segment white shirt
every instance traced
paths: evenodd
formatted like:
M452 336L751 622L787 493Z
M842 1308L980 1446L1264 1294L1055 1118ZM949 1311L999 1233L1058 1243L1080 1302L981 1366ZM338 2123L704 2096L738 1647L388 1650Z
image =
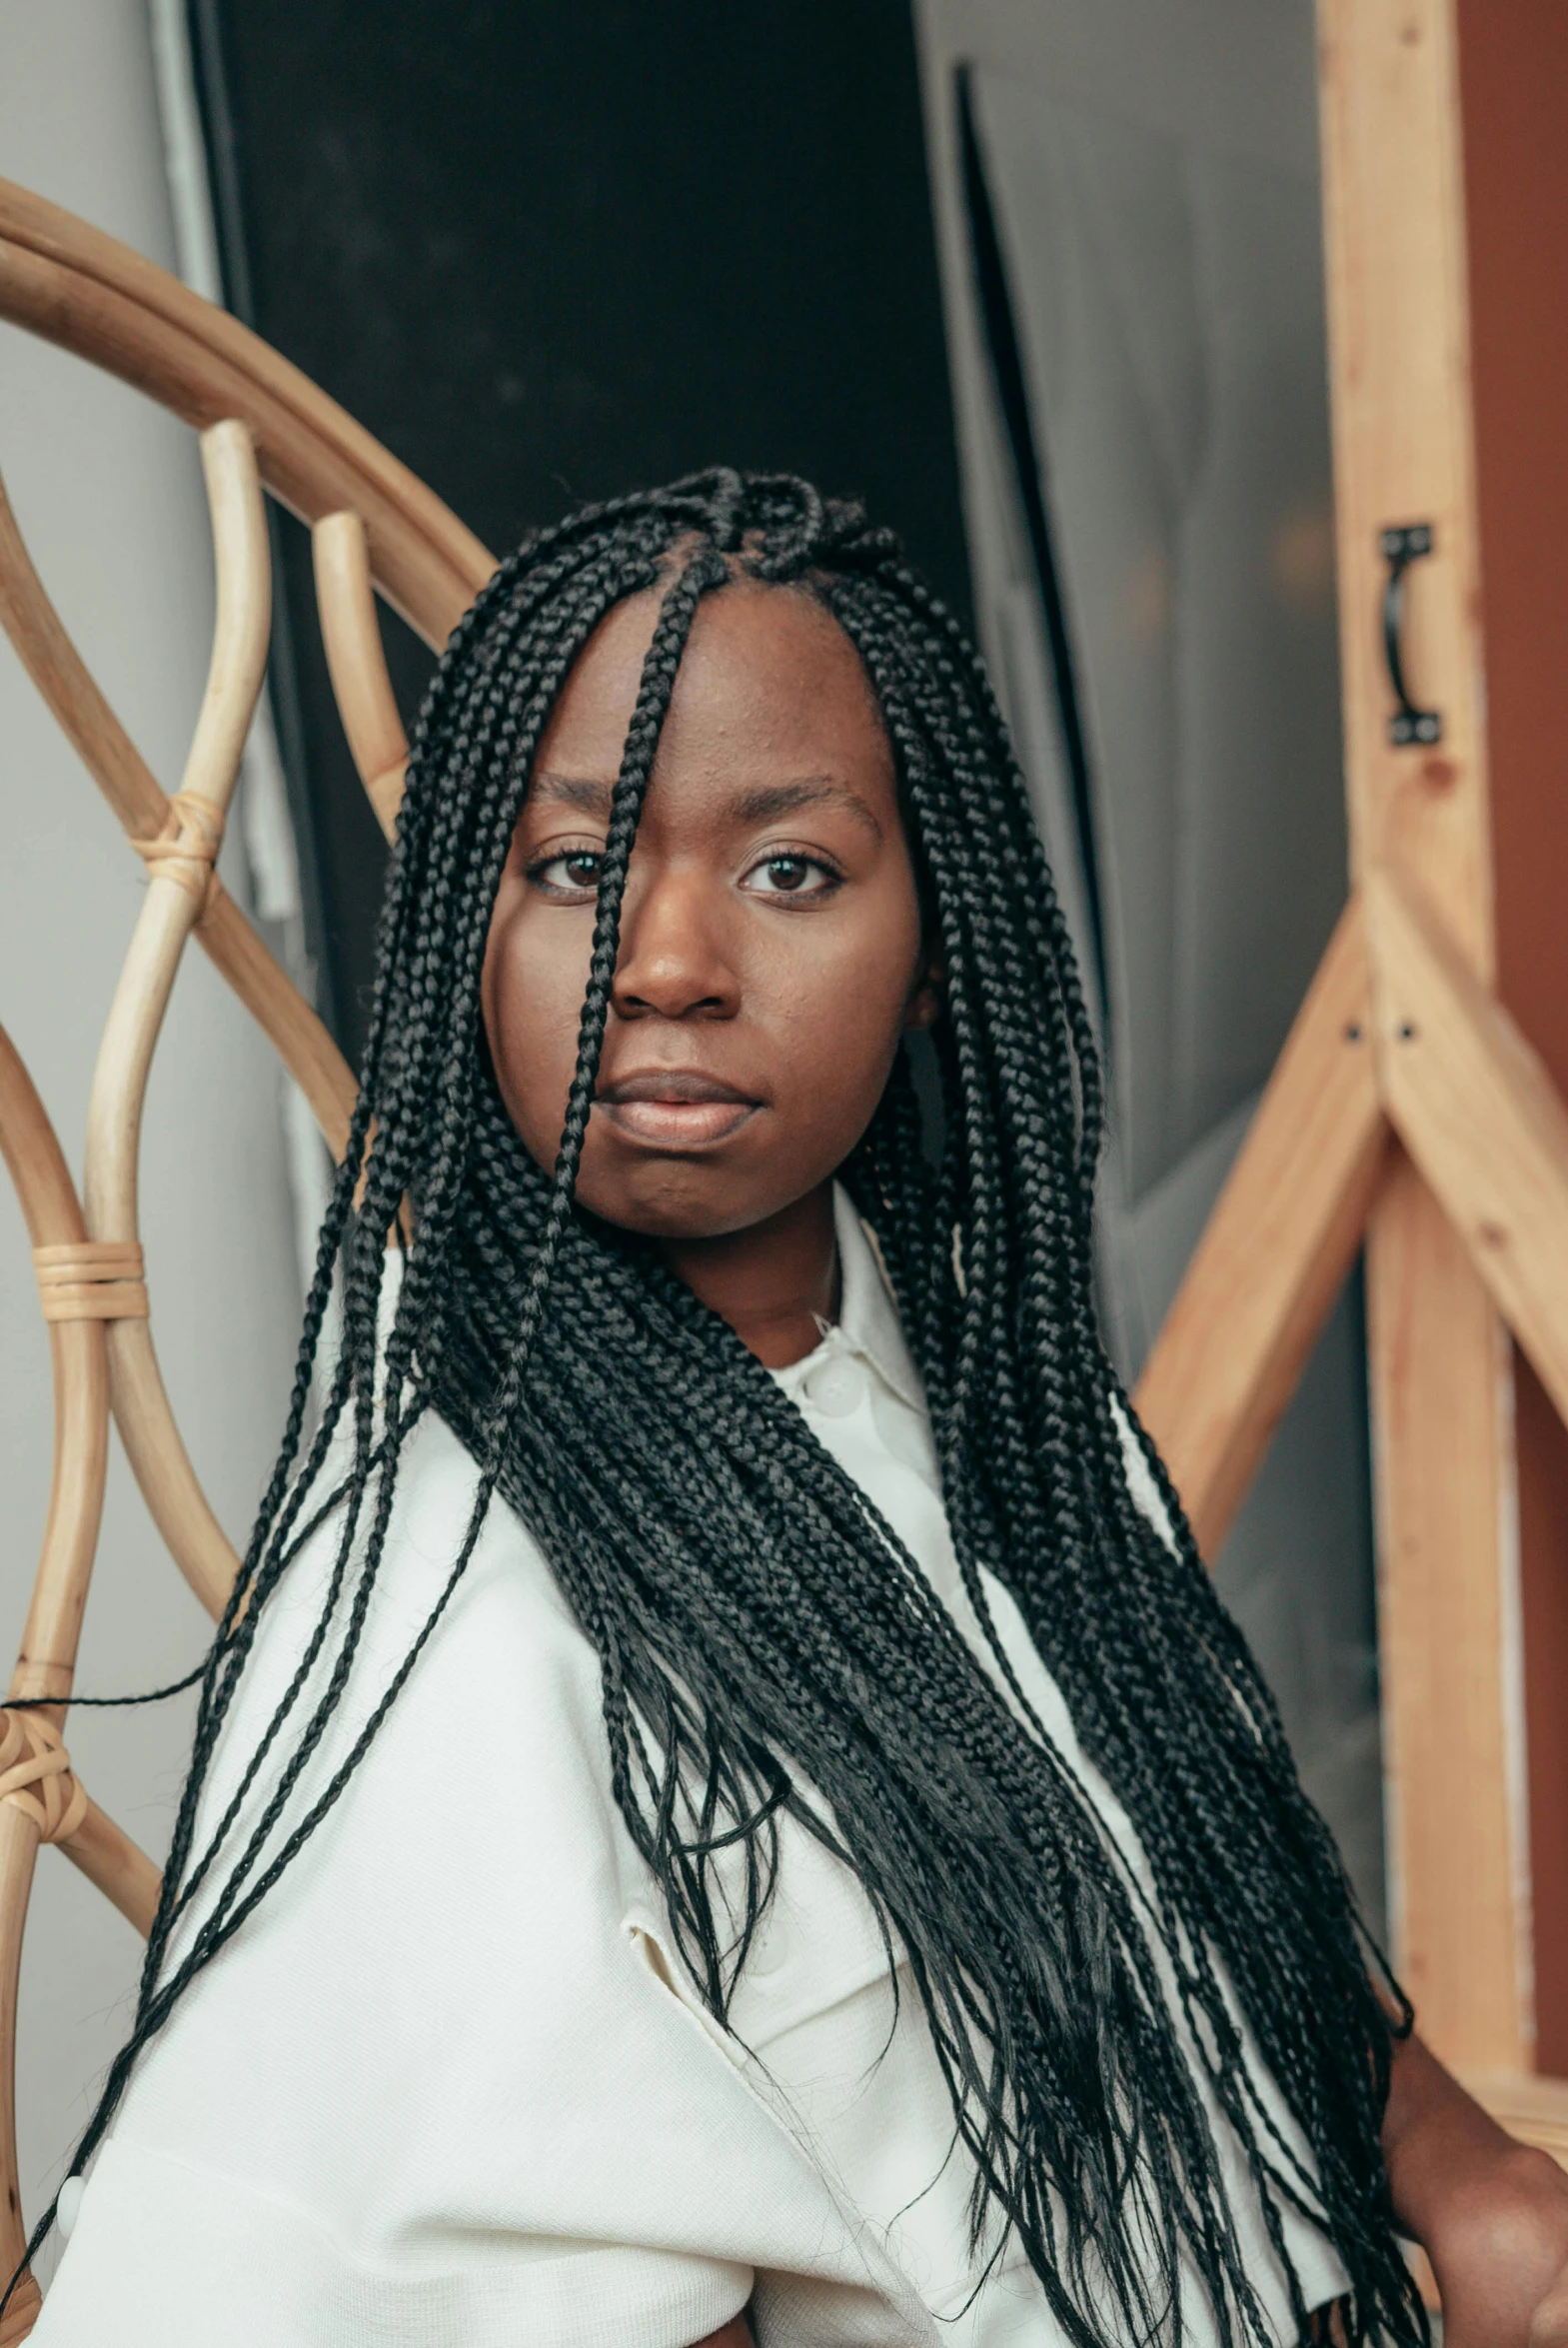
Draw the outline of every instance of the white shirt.
M189 1991L144 2057L90 2178L34 2339L45 2348L688 2348L750 2302L762 2348L1055 2348L1062 2337L1016 2248L975 2293L964 2228L969 2176L917 1997L905 1971L896 2023L885 1952L858 1882L790 1820L783 1822L779 1892L736 1995L731 2036L711 2020L673 1951L661 1899L612 1798L597 1660L530 1534L498 1500L453 1603L347 1790L276 1887ZM958 1582L919 1381L869 1244L840 1190L841 1319L809 1357L777 1375L817 1434L893 1525L990 1669L996 1668ZM473 1461L434 1415L407 1444L385 1564L346 1702L306 1780L323 1787L423 1622L460 1542L475 1484ZM268 1609L202 1812L210 1826L299 1658L336 1548L324 1533L300 1556ZM1146 1869L1125 1813L1079 1749L1065 1705L1004 1590L987 1582L998 1630L1027 1696L1135 1869ZM1285 2293L1235 2141L1209 2101L1248 2265L1282 2343L1293 2341ZM1286 2233L1310 2305L1346 2287L1321 2236L1287 2214ZM1260 2091L1287 2141L1301 2141L1255 2056ZM1157 1523L1159 1503L1133 1455L1132 1488ZM1213 2339L1195 2295L1186 2311L1195 2348Z

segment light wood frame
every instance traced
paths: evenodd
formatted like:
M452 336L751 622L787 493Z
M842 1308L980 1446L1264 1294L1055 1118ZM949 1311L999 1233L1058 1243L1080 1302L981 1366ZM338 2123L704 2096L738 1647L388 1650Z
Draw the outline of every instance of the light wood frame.
M1429 2038L1521 2132L1568 2153L1568 2084L1535 2080L1513 1447L1510 1330L1560 1413L1568 1416L1568 1119L1539 1060L1497 997L1454 0L1318 0L1338 580L1353 895L1144 1371L1137 1396L1209 1555L1216 1551L1356 1247L1365 1238L1377 1525L1381 1697L1395 1952ZM1378 629L1386 526L1429 523L1436 543L1410 583L1410 661L1426 700L1442 710L1441 744L1394 744Z

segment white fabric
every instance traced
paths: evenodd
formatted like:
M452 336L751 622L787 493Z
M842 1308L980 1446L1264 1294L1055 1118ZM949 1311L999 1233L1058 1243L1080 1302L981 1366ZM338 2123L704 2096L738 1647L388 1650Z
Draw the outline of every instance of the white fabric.
M895 2022L885 1953L858 1884L797 1827L784 1827L780 1893L736 1998L734 2038L714 2026L672 1956L659 1897L611 1796L596 1660L529 1534L498 1502L451 1608L346 1792L278 1886L191 1990L146 2055L91 2176L34 2339L45 2348L687 2348L751 2301L764 2348L1050 2348L1061 2339L1033 2275L1013 2253L974 2294L963 2223L969 2175L908 1975ZM839 1194L842 1317L812 1356L778 1376L820 1437L904 1538L978 1652L984 1645L958 1584L918 1381L866 1238ZM453 1435L430 1418L408 1446L386 1562L347 1707L307 1780L323 1786L436 1598L467 1521L475 1471ZM209 1823L301 1654L334 1546L319 1536L270 1607L205 1812ZM989 1586L999 1630L1028 1696L1136 1868L1142 1865L1126 1815L1080 1754L1065 1707L1004 1592ZM1236 2222L1281 2342L1294 2337L1249 2183L1233 2158ZM1332 2251L1294 2222L1288 2236L1310 2302L1344 2288ZM1291 2132L1271 2083L1259 2078L1280 2127ZM1212 2332L1192 2306L1197 2348Z

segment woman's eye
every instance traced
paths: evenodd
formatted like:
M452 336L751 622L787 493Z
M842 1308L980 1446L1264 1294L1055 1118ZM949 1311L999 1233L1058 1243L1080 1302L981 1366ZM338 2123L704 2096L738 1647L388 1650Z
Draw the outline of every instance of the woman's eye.
M603 859L601 851L578 850L564 853L529 866L528 879L544 891L576 896L597 891Z
M754 893L800 899L826 896L839 885L840 875L818 860L804 855L785 853L765 859L748 873L742 885Z

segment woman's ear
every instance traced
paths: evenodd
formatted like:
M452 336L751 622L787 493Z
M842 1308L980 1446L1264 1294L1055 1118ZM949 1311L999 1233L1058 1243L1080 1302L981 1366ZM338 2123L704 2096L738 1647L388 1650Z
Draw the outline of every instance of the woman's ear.
M905 1032L928 1030L935 1022L941 1010L945 983L945 971L938 961L930 959L922 963L906 1005L903 1025Z

